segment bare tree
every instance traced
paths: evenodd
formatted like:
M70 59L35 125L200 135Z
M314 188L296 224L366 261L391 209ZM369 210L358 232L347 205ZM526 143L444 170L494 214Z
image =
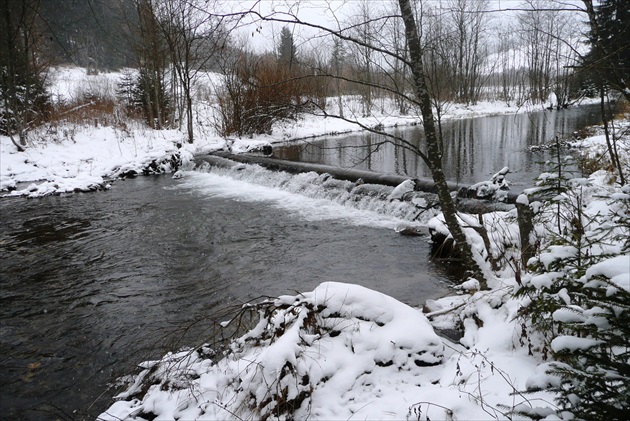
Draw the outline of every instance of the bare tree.
M523 48L526 54L529 91L529 97L533 102L544 103L553 91L559 100L549 106L556 106L568 102L568 82L570 74L570 65L574 64L578 56L576 49L572 44L575 42L578 29L578 22L573 13L567 13L562 9L554 8L555 4L547 0L528 0L529 10L521 11L519 15L519 31L524 42Z
M401 20L393 18L387 20L387 25L381 33L389 49L394 53L394 57L390 57L384 56L385 67L382 69L388 80L393 91L398 92L410 91L408 69L405 63L404 59L408 59L406 40L404 32L404 27ZM404 115L409 113L409 102L402 97L394 94L392 96L397 106L399 113ZM397 7L393 2L391 5L392 10L387 11L388 15L395 16Z
M485 44L485 33L487 29L488 14L482 12L488 8L488 0L449 0L450 18L454 40L453 58L454 62L452 68L455 72L454 82L458 100L465 103L477 103L481 83L481 68L487 55L483 48Z
M498 36L497 54L499 65L497 71L497 76L495 82L499 89L498 96L503 101L510 107L513 103L521 107L526 97L524 87L522 65L520 62L519 45L514 34L514 27L511 23L507 23L505 27L500 29Z
M190 144L194 142L194 118L193 109L194 81L198 73L205 68L210 61L216 59L219 52L224 48L227 41L228 32L223 24L223 20L215 16L199 13L202 7L214 7L206 1L202 2L195 0L160 0L154 10L156 14L156 20L162 33L170 55L176 78L181 88L186 116L187 139Z
M483 274L474 258L471 248L459 223L455 206L450 194L442 166L442 155L441 140L436 129L431 104L431 97L427 85L424 70L423 52L413 10L409 0L399 0L401 14L405 27L405 31L410 59L408 63L412 71L415 92L421 109L427 147L427 152L420 155L431 171L433 179L436 185L439 199L446 223L466 266L470 268L473 275L482 283L482 287L486 287Z
M361 0L358 4L358 12L356 16L350 24L351 32L354 38L363 41L360 43L350 43L356 67L357 77L359 83L362 100L363 110L363 116L370 116L372 111L373 91L373 74L372 72L374 51L370 46L373 42L376 35L374 31L373 12L368 0Z
M23 151L26 146L27 131L37 122L45 120L50 107L48 95L44 87L44 75L47 65L42 60L42 49L44 42L44 32L39 10L40 4L39 0L10 1L4 0L0 5L0 72L0 133L8 135L19 151ZM19 138L16 142L15 135Z

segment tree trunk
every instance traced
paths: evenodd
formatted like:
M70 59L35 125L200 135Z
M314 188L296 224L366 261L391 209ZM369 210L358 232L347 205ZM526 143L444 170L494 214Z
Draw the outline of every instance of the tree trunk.
M186 95L187 119L187 127L188 143L192 144L194 140L193 120L194 116L192 101L192 95L190 85L190 80L187 80L187 84L185 95Z
M431 98L426 83L423 65L423 54L413 11L409 0L399 0L401 12L405 27L405 34L409 48L411 68L415 93L420 103L427 146L427 164L430 168L446 223L466 267L470 268L471 275L480 282L482 289L487 289L484 274L475 260L471 249L467 242L466 237L459 223L454 202L450 194L442 167L440 143L434 121L431 103Z
M619 174L620 182L621 186L625 185L625 180L622 167L619 158L616 148L614 148L614 137L611 143L611 136L609 126L609 122L608 117L605 106L605 87L602 85L600 88L600 110L604 128L606 144L610 157L612 165L616 168Z
M535 245L531 243L531 233L533 232L534 228L533 220L534 214L528 203L522 203L517 200L516 206L517 212L517 219L519 228L521 251L521 265L524 271L526 270L528 261L535 255Z

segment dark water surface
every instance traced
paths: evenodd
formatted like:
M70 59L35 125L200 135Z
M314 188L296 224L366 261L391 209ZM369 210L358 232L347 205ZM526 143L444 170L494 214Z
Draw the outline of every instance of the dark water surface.
M567 139L576 131L601 122L601 115L597 105L586 105L568 109L487 117L452 120L443 122L444 151L443 168L448 179L465 185L487 180L504 166L508 166L512 172L508 177L516 189L530 186L535 177L545 170L543 163L552 156L546 151L530 152L529 147L547 144L557 137ZM312 140L305 144L295 144L274 148L274 156L283 159L324 164L345 168L350 168L417 177L431 177L430 171L418 156L394 144L382 144L384 136L366 133L353 134ZM390 130L396 135L417 146L424 143L423 130L417 126Z
M138 362L161 357L166 352L203 343L214 321L224 321L226 309L263 295L274 295L311 290L323 281L355 282L415 305L444 293L454 276L447 269L429 261L429 247L425 238L399 236L391 230L347 225L340 222L310 222L291 216L262 202L250 203L205 196L173 187L179 182L167 176L152 176L117 182L111 191L36 199L0 199L0 333L0 413L4 419L93 419L109 405L114 392L106 387L120 375L131 373Z

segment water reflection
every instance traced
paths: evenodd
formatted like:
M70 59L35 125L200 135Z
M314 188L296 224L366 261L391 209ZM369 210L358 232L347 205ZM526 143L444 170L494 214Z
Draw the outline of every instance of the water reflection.
M562 110L446 121L443 125L444 153L444 170L449 180L469 184L485 180L504 166L509 166L512 172L509 178L515 185L526 186L544 169L543 162L551 157L547 152L530 152L527 147L549 143L557 136L562 139L570 137L572 133L590 125L598 123L600 119L597 105L590 105ZM430 172L418 156L398 144L386 143L383 137L369 133L339 136L312 141L308 144L282 146L274 150L274 156L282 159L319 163L346 168L353 168L411 176L430 177ZM417 146L423 143L422 128L417 127L392 129L391 132Z

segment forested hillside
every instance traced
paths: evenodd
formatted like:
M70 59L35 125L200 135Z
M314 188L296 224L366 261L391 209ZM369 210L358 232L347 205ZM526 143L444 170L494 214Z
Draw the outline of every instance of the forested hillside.
M70 64L93 69L114 69L135 64L132 45L129 41L131 30L137 20L134 3L122 0L50 0L31 2L25 2L21 0L8 0L13 10L13 14L19 14L21 8L32 8L34 17L39 21L37 26L45 43L44 50L50 61L55 64Z

